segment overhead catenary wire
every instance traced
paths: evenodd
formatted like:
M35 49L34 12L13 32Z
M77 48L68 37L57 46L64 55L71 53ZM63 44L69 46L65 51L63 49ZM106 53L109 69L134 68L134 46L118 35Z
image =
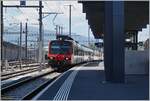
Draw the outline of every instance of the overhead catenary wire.
M75 6L73 4L73 9L76 10ZM58 14L56 14L54 18L55 20ZM60 8L62 7L59 6L59 12L61 9ZM46 2L47 4L47 1L43 1L41 2ZM21 9L18 10L23 11ZM49 6L46 7L49 8ZM61 3L61 2L60 1L60 3ZM23 13L23 12L22 11L22 13ZM14 20L15 22L15 19ZM58 20L59 20L59 19L58 18Z

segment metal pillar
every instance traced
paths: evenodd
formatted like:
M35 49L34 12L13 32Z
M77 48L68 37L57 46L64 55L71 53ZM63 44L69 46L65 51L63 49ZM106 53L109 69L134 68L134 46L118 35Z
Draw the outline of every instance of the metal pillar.
M20 56L20 48L18 48L17 60L19 60ZM17 45L20 46L19 36L18 38L17 42L18 41Z
M27 35L28 33L27 24L26 22L25 30L26 28L25 35L25 50L26 48L25 53L26 61L28 59L27 52L28 54L27 50L28 52L27 45Z
M1 63L2 65L3 55L3 1L1 1ZM2 66L1 64L1 71L3 71Z
M22 21L20 24L20 39L19 52L19 58L20 64L20 68L21 70L22 58Z
M42 56L43 58L42 53L43 49L42 42L42 1L39 1L39 55L38 60L40 64L40 70L42 67Z
M71 38L71 6L73 5L69 5L69 34Z
M133 42L134 46L133 44L133 50L137 50L138 48L138 31L134 31L133 36Z
M58 25L56 25L56 38L58 34Z
M122 1L112 2L114 1L106 1L105 4L105 26L104 43L104 61L105 69L106 81L110 82L119 83L123 83L124 81L124 44L125 40L124 27L124 2Z
M61 34L63 34L63 27L61 27Z
M61 33L61 28L62 27L58 26L59 30L59 36Z
M136 42L135 40L136 46L136 50L138 50L138 31L135 32L135 36Z
M88 26L88 44L90 47L90 26Z

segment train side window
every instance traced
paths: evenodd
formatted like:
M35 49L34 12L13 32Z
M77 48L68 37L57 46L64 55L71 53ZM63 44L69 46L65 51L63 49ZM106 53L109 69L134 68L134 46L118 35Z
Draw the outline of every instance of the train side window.
M77 55L78 55L78 47L74 47L74 54Z
M85 51L81 50L81 54L83 57L84 52Z
M82 56L82 50L80 48L80 56Z
M78 48L78 56L81 56L82 52L81 54L81 48Z
M82 56L84 56L84 50L82 50Z
M79 48L78 50L78 54L80 57L81 53L81 50Z

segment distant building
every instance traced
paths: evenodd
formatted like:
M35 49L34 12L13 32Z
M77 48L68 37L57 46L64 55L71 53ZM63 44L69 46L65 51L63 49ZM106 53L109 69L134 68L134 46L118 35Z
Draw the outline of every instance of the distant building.
M19 59L19 50L20 52L19 48L20 48L19 46L9 42L4 41L3 44L3 60L8 59L6 60L10 61L14 60L12 61L17 60ZM21 47L22 51L21 55L22 59L25 59L25 49L23 46L22 49Z
M20 56L19 57L20 51L20 46L17 45L10 42L8 42L4 41L3 44L3 60L14 61L18 61ZM38 61L36 60L38 55L38 51L37 48L29 48L28 46L27 55L27 59L34 60L35 60ZM25 47L21 47L21 58L22 60L26 60L26 58L25 54L26 48Z

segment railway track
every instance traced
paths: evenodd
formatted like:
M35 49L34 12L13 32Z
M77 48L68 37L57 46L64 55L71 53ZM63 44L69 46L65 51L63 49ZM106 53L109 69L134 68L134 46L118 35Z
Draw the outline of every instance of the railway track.
M30 66L33 68L25 69L23 70L10 73L4 74L1 75L1 79L2 81L5 80L15 77L26 74L34 72L39 71L39 68L38 67L34 67ZM44 67L44 69L45 69L45 68Z
M12 61L7 63L7 67L6 68L4 62L2 62L2 65L1 65L4 71L5 69L6 71L8 70L17 69L15 68L20 68L21 65L22 67L21 68L29 67L32 66L36 66L40 64L36 62L31 62L33 61L29 62L21 62L21 63L18 61Z
M4 100L29 100L33 97L38 93L45 87L50 83L61 74L59 73L54 72L56 71L48 71L45 73L43 73L37 76L36 76L29 78L24 79L9 85L1 88L1 99Z
M68 69L62 70L62 71L58 73L58 70L53 70L52 72L51 68L48 72L43 73L39 75L27 77L17 80L16 81L11 83L7 85L6 83L6 85L2 85L1 90L1 99L4 100L29 100L31 99L43 89L59 76L62 73L66 71L72 67L76 66L77 65L73 65L67 68ZM77 64L80 65L82 64Z

